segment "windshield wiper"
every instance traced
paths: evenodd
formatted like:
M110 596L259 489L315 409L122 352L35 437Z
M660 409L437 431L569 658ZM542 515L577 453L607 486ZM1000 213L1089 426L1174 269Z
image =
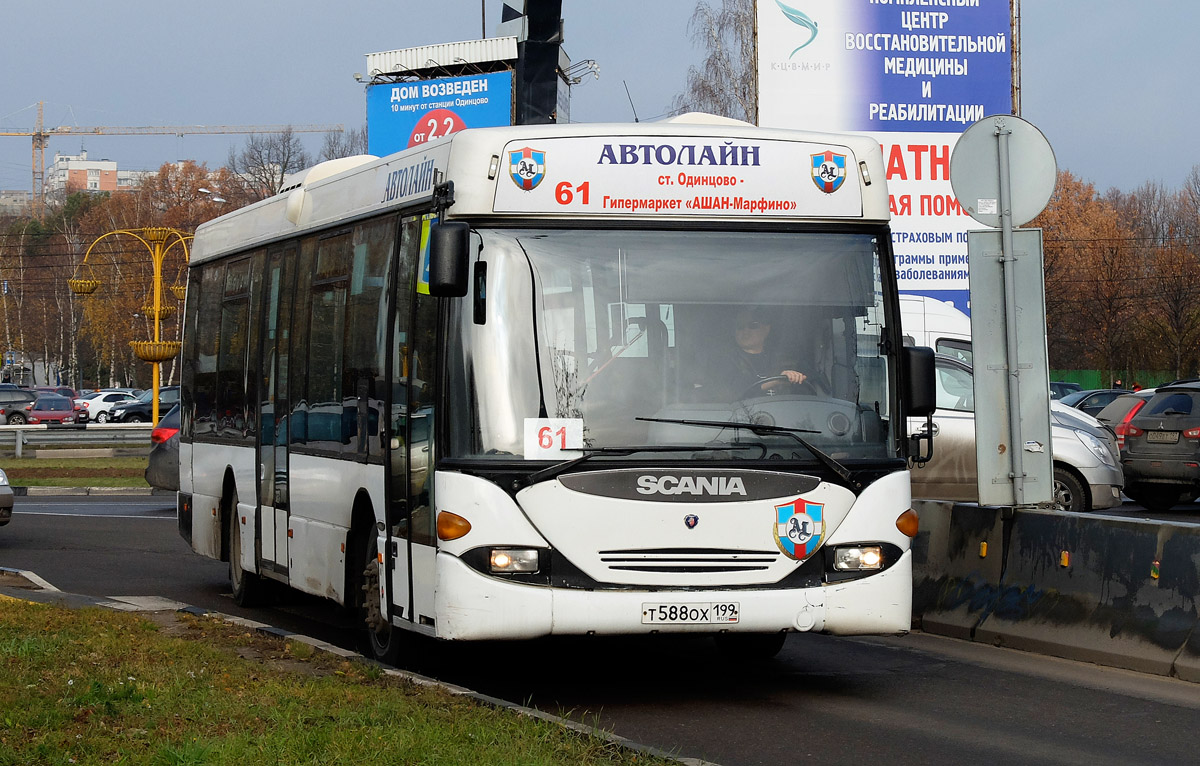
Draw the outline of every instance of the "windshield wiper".
M861 483L855 480L847 468L831 456L816 447L799 435L803 433L821 433L815 430L740 422L636 417L635 419L641 421L715 428L728 428L748 430L756 435L773 434L784 434L794 439L817 459L823 465L841 479L844 486L853 491L861 489Z
M555 478L597 455L625 456L641 452L680 452L727 451L731 448L727 445L714 446L710 445L643 445L645 446L584 448L583 455L556 464L531 474L521 483L526 487ZM743 448L752 448L759 445L748 444Z

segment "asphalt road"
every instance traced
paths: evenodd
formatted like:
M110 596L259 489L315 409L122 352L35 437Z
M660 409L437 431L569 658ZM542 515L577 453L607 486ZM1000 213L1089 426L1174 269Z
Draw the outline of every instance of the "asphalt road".
M746 664L726 661L707 640L574 639L456 648L414 639L405 666L484 692L596 724L639 742L726 765L867 761L891 764L957 763L988 764L1171 764L1200 762L1194 742L1200 715L1200 685L919 634L898 638L838 638L795 635L773 662ZM341 612L324 602L298 596L279 608L239 610L228 597L227 565L193 555L177 533L170 498L134 498L20 498L14 522L0 529L0 566L32 570L61 590L95 596L158 596L246 616L353 647L357 639Z

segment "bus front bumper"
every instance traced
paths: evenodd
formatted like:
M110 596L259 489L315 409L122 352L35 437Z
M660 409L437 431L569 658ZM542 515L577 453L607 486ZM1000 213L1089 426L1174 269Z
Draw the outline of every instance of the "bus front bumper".
M745 633L818 632L839 635L893 635L908 632L912 618L912 553L906 550L897 562L884 571L855 580L814 587L785 590L751 589L717 590L577 590L518 584L480 573L450 554L438 553L435 628L437 637L452 640L493 640L530 638L552 635L637 635L653 633L715 633L724 631ZM670 617L686 607L690 616L703 616L705 605L711 618L737 611L737 621L693 623L647 621L646 611Z

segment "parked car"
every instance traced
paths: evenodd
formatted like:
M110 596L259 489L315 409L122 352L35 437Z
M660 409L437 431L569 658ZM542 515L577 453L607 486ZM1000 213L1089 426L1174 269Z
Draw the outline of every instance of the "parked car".
M1158 387L1142 406L1133 411L1125 423L1121 459L1127 478L1125 493L1132 500L1152 511L1164 511L1200 495L1200 382L1191 381Z
M146 389L127 387L109 387L99 389L96 391L105 392L116 392L127 393L134 397L141 395Z
M149 422L153 416L152 402L153 396L153 389L145 391L134 400L116 404L110 411L110 419L114 422ZM159 411L160 417L174 405L179 403L179 386L167 386L160 389L159 404Z
M29 390L16 387L2 387L0 391L0 424L22 425L27 423L25 407L37 399L37 394Z
M72 399L56 394L42 394L31 404L25 406L25 418L29 424L75 424L87 421L87 413L76 407Z
M102 424L107 422L111 417L111 410L117 404L136 401L136 397L129 393L108 391L99 391L86 396L75 399L75 403L87 411L90 420Z
M1059 399L1068 394L1082 390L1082 386L1078 383L1058 381L1050 381L1050 393L1052 399Z
M179 487L179 449L180 411L177 403L160 421L151 434L152 447L149 456L148 466L145 472L145 478L152 487L177 491Z
M1124 389L1094 389L1074 391L1063 396L1058 400L1064 404L1081 410L1094 417L1108 404L1119 396L1129 392Z
M912 471L913 497L978 503L973 372L971 366L955 358L939 353L936 357L937 409L934 414L935 435L933 457L927 464ZM1120 505L1123 479L1115 435L1091 416L1055 401L1050 401L1051 451L1053 462L1053 503L1059 509L1080 513ZM923 424L914 419L909 428L915 432Z
M11 520L14 503L14 494L6 473L0 468L0 526L7 525Z
M38 394L56 394L73 400L78 397L78 393L72 388L65 386L35 386L31 389Z
M1116 435L1118 448L1123 448L1129 421L1152 396L1156 389L1143 389L1137 392L1131 391L1126 391L1103 408L1096 416L1097 420L1106 426L1112 428Z

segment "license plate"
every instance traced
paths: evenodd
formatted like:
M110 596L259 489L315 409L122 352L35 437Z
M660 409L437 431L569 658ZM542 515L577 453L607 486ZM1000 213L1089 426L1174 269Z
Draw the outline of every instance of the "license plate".
M1173 444L1178 442L1179 438L1179 432L1171 431L1146 431L1146 438L1147 442L1158 443L1166 443Z
M642 624L723 624L738 623L740 610L738 602L712 602L710 603L643 603L642 608Z

